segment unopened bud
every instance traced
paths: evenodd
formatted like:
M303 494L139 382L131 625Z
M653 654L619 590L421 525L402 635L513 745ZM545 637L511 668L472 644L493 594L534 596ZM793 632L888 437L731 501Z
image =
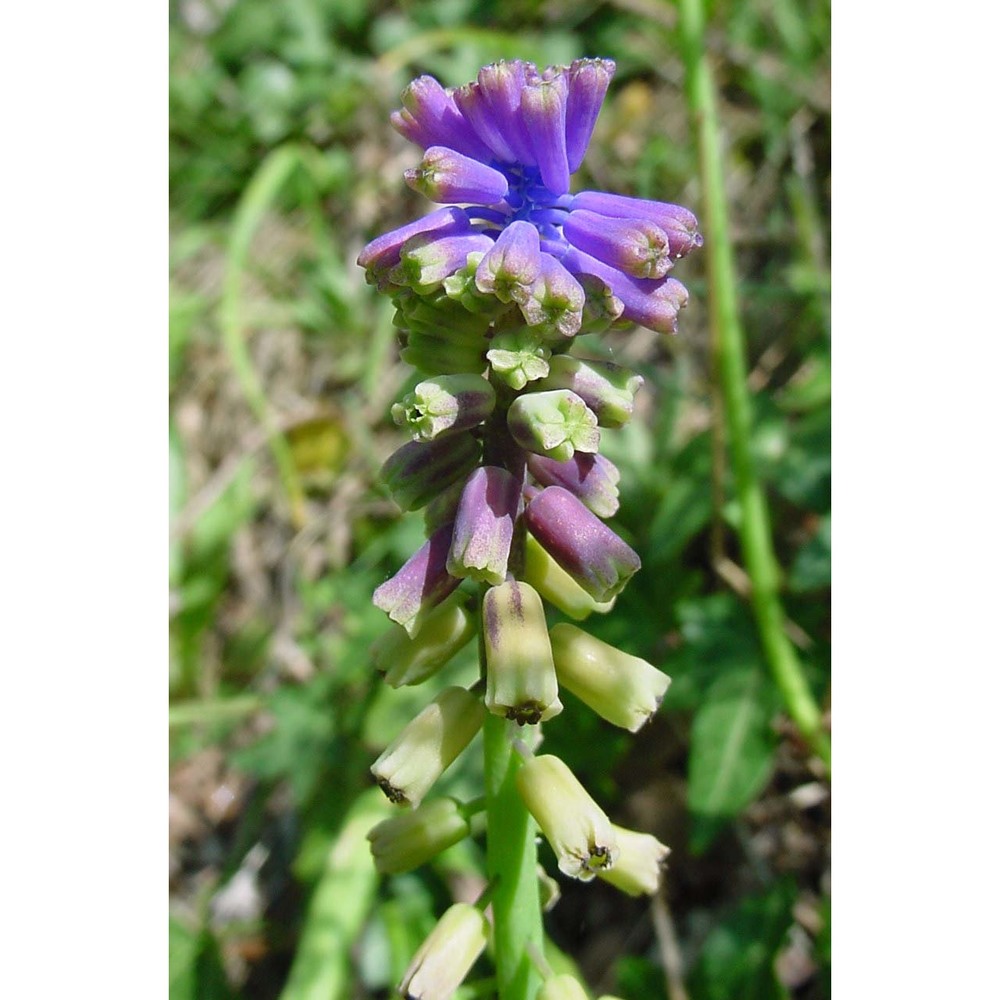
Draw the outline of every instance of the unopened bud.
M599 449L600 433L597 428L597 419L579 396L569 390L558 389L544 392L533 392L517 397L508 409L508 426L513 437L525 449L559 461L567 461L578 451L593 453Z
M577 358L563 353L551 359L549 373L538 386L539 390L567 389L579 396L596 415L600 427L620 428L630 421L633 412L635 395L643 384L642 376L623 367L612 363Z
M618 860L613 868L599 873L601 878L630 896L653 895L658 891L663 868L670 849L651 835L616 826L613 826L619 849Z
M487 590L483 603L483 627L485 640L487 689L485 705L493 713L515 721L520 725L533 724L547 720L562 711L541 598L535 590L525 583L511 581Z
M479 232L452 236L416 236L407 241L401 249L399 264L389 272L389 278L395 284L408 286L421 295L436 290L446 278L465 265L469 253L484 252L492 246L492 240Z
M440 376L422 381L399 403L394 404L391 412L395 423L408 429L416 440L429 441L443 434L469 429L479 424L490 414L495 404L495 392L487 380L475 374L453 374Z
M387 459L380 471L380 477L389 489L395 501L403 511L419 509L440 493L446 487L463 477L474 468L479 458L480 445L476 438L466 432L427 442L413 441L402 446Z
M486 946L489 936L489 924L484 914L475 906L465 903L456 903L446 911L430 934L421 945L410 964L399 986L399 994L407 1000L450 1000Z
M476 271L475 278L476 287L482 292L494 294L501 303L525 302L541 272L542 263L538 230L530 222L519 220L511 223L501 233L493 247L485 253Z
M518 303L525 320L530 326L538 328L544 336L559 339L573 336L580 330L586 295L578 280L557 260L548 253L543 253L541 259L540 274L531 287L530 294Z
M552 628L550 635L558 681L600 716L613 724L634 732L641 728L657 710L670 683L670 677L642 659L626 653L567 623L559 623Z
M481 727L485 713L480 699L464 688L450 687L444 690L409 723L400 734L383 752L371 767L371 772L388 798L395 803L416 807L437 780L471 741Z
M455 599L445 602L429 614L415 637L411 638L402 627L394 626L376 641L371 650L372 662L375 669L383 674L387 683L394 688L421 683L437 672L471 639L476 629L475 620L463 606L457 594Z
M446 204L467 203L487 205L499 202L508 194L508 182L503 174L481 162L443 146L433 146L425 150L424 158L418 168L404 171L404 180L413 189L433 201Z
M567 875L588 882L599 872L613 866L618 858L618 848L610 820L585 790L563 761L551 754L528 759L517 772L516 781L522 799L556 854L559 868Z
M468 477L458 506L447 568L452 577L467 577L494 585L502 583L505 579L515 520L520 502L521 482L505 469L494 466L485 466L477 469Z
M529 454L527 462L528 470L542 486L555 485L565 488L579 499L594 513L603 518L612 517L619 508L617 484L621 476L614 464L599 454L577 451L569 461L559 462L543 456Z
M410 871L425 863L447 848L459 842L470 833L470 824L453 798L443 798L426 802L412 811L383 820L370 830L367 835L376 869L382 874L398 874Z
M539 334L530 328L520 328L500 333L493 338L486 356L494 373L513 389L521 390L530 382L543 378L549 373L550 349L545 346Z

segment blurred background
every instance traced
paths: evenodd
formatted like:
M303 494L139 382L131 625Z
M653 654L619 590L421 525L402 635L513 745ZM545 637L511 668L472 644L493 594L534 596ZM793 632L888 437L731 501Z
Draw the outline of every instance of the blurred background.
M421 543L422 518L401 515L375 479L380 464L403 441L387 410L416 379L397 359L390 305L367 286L354 259L367 240L428 210L400 177L421 156L387 125L403 86L422 71L458 86L497 58L517 57L548 65L590 54L613 58L619 67L575 188L594 188L703 208L672 3L657 0L413 0L195 0L170 3L170 392L171 396L170 989L171 998L385 998L446 902L480 883L482 839L457 846L413 875L377 879L363 834L387 809L371 786L368 764L431 694L427 687L391 691L370 670L367 649L387 625L369 595ZM587 347L641 372L646 381L632 425L602 437L602 450L623 472L617 529L640 553L644 566L608 617L588 619L586 629L667 671L675 680L657 717L635 737L607 725L573 699L546 733L546 749L565 758L617 823L652 832L673 849L662 900L631 900L605 884L560 883L563 898L545 919L550 938L594 990L633 1000L829 997L829 787L783 713L748 609L710 356L704 255L696 253L675 268L692 295L678 336L668 339L641 329L606 335ZM830 613L829 4L823 0L730 0L711 7L708 40L719 89L729 199L754 408L754 454L770 501L788 625L818 701L828 706ZM442 790L471 798L481 781L475 748L447 772ZM470 648L434 685L474 672Z

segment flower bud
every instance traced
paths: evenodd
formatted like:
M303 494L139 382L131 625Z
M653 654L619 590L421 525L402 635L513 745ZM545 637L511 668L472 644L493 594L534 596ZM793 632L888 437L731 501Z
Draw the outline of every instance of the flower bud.
M528 79L522 90L520 103L522 117L531 142L543 184L553 194L559 196L568 192L570 171L566 152L566 104L568 87L565 77L561 74L551 79L536 76Z
M494 373L512 388L519 391L525 387L528 382L538 380L548 374L551 351L542 343L540 335L530 328L523 327L497 334L492 341L486 356Z
M508 192L508 182L504 175L483 163L443 146L434 146L427 149L419 168L404 170L404 179L407 185L430 200L440 203L471 203L479 205L490 205L501 201Z
M439 527L397 573L377 588L372 596L374 605L387 613L391 620L401 625L411 637L416 635L434 608L445 600L459 585L461 581L447 573L446 564L454 525L449 523Z
M635 395L644 383L642 376L624 367L608 362L585 360L566 354L561 354L551 359L549 373L538 386L539 390L567 389L577 394L597 416L599 426L618 429L628 423L632 415Z
M671 850L653 836L612 825L619 849L619 855L614 867L598 873L601 878L630 896L653 895L658 891L663 867Z
M516 783L522 799L556 854L559 868L566 875L589 882L595 874L614 865L618 856L618 848L610 820L585 790L562 760L549 754L528 759L517 772Z
M365 246L358 258L358 264L365 268L367 281L382 288L388 283L389 272L399 264L401 249L407 241L416 236L431 234L441 236L472 232L472 228L465 213L460 208L450 207L438 210L422 218L380 236Z
M494 585L502 583L506 577L508 559L521 493L521 482L505 469L494 466L484 466L476 469L468 478L458 507L446 570L454 577L467 577Z
M634 732L641 728L657 710L670 683L670 677L642 659L626 653L567 623L559 623L552 628L550 638L558 681L600 716L613 724Z
M489 924L484 914L472 904L456 903L444 913L433 930L421 945L410 964L399 986L399 993L407 1000L450 1000L486 946L489 936Z
M563 226L563 235L574 246L595 258L636 278L657 279L664 277L673 266L668 234L649 220L612 219L578 208L569 214Z
M597 428L597 419L579 396L569 390L558 389L544 392L533 392L517 397L508 410L508 427L513 437L523 448L559 461L567 461L578 451L593 453L599 449L600 434Z
M576 978L569 974L550 975L544 982L537 995L537 1000L589 1000L588 994Z
M562 486L583 502L591 511L601 518L612 517L619 507L617 486L620 476L616 467L608 460L599 454L593 453L576 452L570 460L562 462L534 454L528 456L527 462L528 470L542 486L553 485Z
M619 320L624 309L623 303L603 280L591 274L576 274L576 279L584 290L586 296L579 335L598 334L607 331L615 321Z
M495 404L495 391L486 379L474 374L453 374L440 376L420 382L400 403L394 404L391 411L394 422L409 429L415 440L429 441L445 433L469 429L481 423L492 411Z
M597 602L603 603L617 596L641 565L638 554L567 490L556 485L544 489L527 504L523 515L527 528L560 566Z
M528 534L525 539L525 561L523 571L523 579L538 591L541 597L574 620L583 620L593 612L606 613L614 605L614 600L599 604L564 571L540 545L534 537Z
M380 471L380 477L388 488L398 506L405 511L417 509L424 506L444 488L466 475L475 465L479 458L479 443L471 434L461 433L427 442L412 441L399 448L386 460Z
M469 254L488 250L494 244L490 238L480 233L468 233L457 235L444 235L416 236L407 241L401 249L399 264L389 272L389 279L395 284L408 286L420 294L425 294L438 288L447 277L465 265Z
M475 285L481 292L493 294L501 302L525 302L541 272L541 259L539 235L536 227L527 221L519 220L511 223L503 230L492 248L485 253L476 270Z
M586 58L575 60L571 65L569 71L566 122L566 136L568 165L570 173L576 172L582 162L607 90L616 68L614 62L608 59Z
M485 704L489 711L523 725L545 721L562 711L541 598L535 590L525 583L511 581L488 589L483 602L483 628L485 640L487 689Z
M407 338L406 345L400 352L400 357L404 362L425 373L433 374L482 373L486 365L485 351L486 347L485 339L479 346L458 346L450 340L421 333L411 332Z
M673 204L593 191L585 191L576 195L572 202L572 210L582 209L610 218L649 221L667 233L670 240L670 256L676 259L701 246L704 240L697 230L698 225L696 217L688 209Z
M424 521L426 534L430 535L440 527L446 524L452 525L457 515L458 507L465 484L465 479L460 479L442 491L424 507Z
M373 666L393 688L421 683L441 669L475 634L476 626L474 619L457 598L442 604L429 613L416 636L411 638L403 628L394 626L376 641L371 650Z
M521 116L520 99L526 76L524 63L520 60L499 61L481 69L477 76L479 92L489 105L490 115L497 126L498 132L502 135L516 162L529 166L536 165L530 138Z
M423 148L438 145L447 147L483 162L490 161L491 152L477 136L469 123L458 110L453 95L444 89L436 79L426 75L413 80L402 93L403 109L390 115L391 124L403 136Z
M380 787L392 802L416 807L437 780L471 741L481 727L485 713L480 699L462 687L449 687L444 690L412 720L378 758L370 769Z
M488 96L477 81L457 88L453 94L455 103L464 118L469 122L476 134L492 152L482 159L486 162L495 159L502 163L515 163L517 158L500 123L495 118Z
M383 820L367 833L375 866L378 872L385 875L409 872L430 860L442 851L464 839L470 832L470 824L453 798L444 798L426 802L412 811Z
M573 337L580 329L586 296L583 288L566 267L548 253L543 253L538 277L531 287L530 292L523 300L518 302L525 320L530 326L538 327L544 335L559 338Z
M504 309L504 305L492 294L480 291L476 283L476 274L486 253L476 252L468 255L464 266L443 281L443 290L446 296L456 304L461 306L466 313L471 314L474 321L479 324L487 324Z

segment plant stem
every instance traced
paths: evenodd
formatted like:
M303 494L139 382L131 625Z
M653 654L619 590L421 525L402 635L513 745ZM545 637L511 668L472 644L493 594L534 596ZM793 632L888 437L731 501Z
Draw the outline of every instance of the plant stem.
M487 872L493 884L492 904L494 923L494 958L497 974L497 995L500 1000L533 1000L540 985L540 978L528 955L530 942L541 951L543 940L535 839L535 824L520 799L515 782L516 771L522 765L519 756L513 749L509 729L512 723L488 712L484 726L485 777L487 806Z
M705 46L705 13L703 0L680 0L680 36L686 68L686 84L690 113L697 136L704 201L706 251L710 293L710 318L713 338L718 350L718 367L736 491L740 506L739 532L744 560L751 582L751 601L764 651L788 713L813 751L830 767L831 751L828 735L823 730L820 710L809 688L800 661L785 631L785 616L779 593L779 569L774 550L765 496L754 467L750 449L751 417L745 357L746 345L739 318L733 252L729 234L722 153L718 125L715 88Z

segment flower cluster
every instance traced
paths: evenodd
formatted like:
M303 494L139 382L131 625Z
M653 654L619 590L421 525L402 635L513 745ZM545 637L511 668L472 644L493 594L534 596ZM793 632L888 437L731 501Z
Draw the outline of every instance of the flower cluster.
M545 722L562 712L561 691L567 690L612 724L636 732L655 712L670 682L663 672L565 622L548 627L545 602L575 621L607 611L640 566L639 556L606 522L617 513L619 472L599 451L602 433L627 424L643 379L633 371L574 352L576 336L632 322L673 334L687 291L670 273L676 261L702 244L695 217L681 206L592 191L570 194L570 177L580 166L615 67L608 59L584 59L542 71L516 60L485 67L472 84L450 91L426 75L410 84L392 121L397 130L424 150L423 160L404 175L408 185L446 207L373 240L358 257L370 281L394 299L402 357L426 377L392 408L392 418L412 438L384 462L381 477L401 509L423 510L428 539L397 573L376 589L373 600L395 624L373 651L376 666L393 686L418 684L438 672L481 627L484 675L473 688L447 687L411 722L371 767L388 798L414 810L380 824L371 834L376 863L383 872L409 871L470 832L470 816L453 800L422 800L492 713L520 727ZM615 826L559 758L533 755L520 745L527 759L517 772L517 792L555 852L561 872L584 881L598 875L632 895L655 892L667 848L654 838ZM460 966L449 965L441 981L458 983L484 946L485 932L476 911L460 910L471 941ZM413 986L437 951L428 945L408 973L403 995L414 995ZM476 599L461 587L467 579L478 585Z

